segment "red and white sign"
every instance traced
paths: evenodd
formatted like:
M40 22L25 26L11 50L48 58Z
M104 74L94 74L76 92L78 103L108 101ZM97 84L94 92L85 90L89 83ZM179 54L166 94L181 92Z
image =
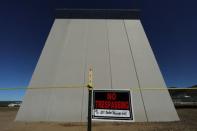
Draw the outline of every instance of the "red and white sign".
M93 90L93 119L104 119L121 120L133 120L131 101L131 98L130 91L122 90Z

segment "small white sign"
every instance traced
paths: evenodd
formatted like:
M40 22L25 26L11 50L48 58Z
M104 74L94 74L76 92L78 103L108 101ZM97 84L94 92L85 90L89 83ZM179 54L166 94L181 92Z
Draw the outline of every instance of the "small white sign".
M124 117L130 117L130 111L128 110L114 110L100 109L95 109L94 112L94 116L97 117L117 117L115 118L119 117L121 118Z

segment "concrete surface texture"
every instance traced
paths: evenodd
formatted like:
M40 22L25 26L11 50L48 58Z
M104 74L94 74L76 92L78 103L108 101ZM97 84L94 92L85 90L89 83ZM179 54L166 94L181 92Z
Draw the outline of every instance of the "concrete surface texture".
M31 87L39 87L75 85L83 85L87 83L88 79L88 68L93 66L94 78L94 83L95 89L130 89L132 94L132 100L134 120L135 122L172 121L177 121L179 118L173 104L158 66L142 26L140 20L123 20L101 19L56 19L51 30L29 85ZM87 122L87 114L88 92L86 87L81 87L79 88L49 89L27 90L23 103L17 115L16 120L19 121L46 121L69 122ZM144 88L160 88L164 90L144 90Z

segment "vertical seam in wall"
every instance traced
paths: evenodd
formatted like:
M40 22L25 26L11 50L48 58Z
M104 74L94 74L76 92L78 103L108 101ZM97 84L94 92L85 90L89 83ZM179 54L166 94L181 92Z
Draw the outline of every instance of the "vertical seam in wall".
M85 26L85 30L84 39L85 45L84 43L85 47L85 51L84 55L85 53L84 62L84 80L83 81L85 82L83 82L85 86L86 82L86 77L87 65L87 61L88 47L87 38L88 22L86 19ZM82 101L81 102L81 123L82 121L83 108L84 100L84 90L85 92L84 88L85 88L87 87L83 87Z
M125 23L125 20L123 20L124 27L127 37L129 45L130 51L130 52L134 66L136 76L138 83L141 96L142 100L145 113L147 121L150 121L148 120L147 111L146 110L144 101L141 89L141 87L138 74L137 72L137 68L136 67L134 58L133 53L131 46L131 42L129 38Z
M109 61L110 75L110 79L111 89L113 89L112 82L112 73L111 66L112 68L111 63L111 57L110 52L109 39L109 32L108 25L108 21L106 18L105 22L106 20L106 30L107 34L106 32L107 36L107 46Z

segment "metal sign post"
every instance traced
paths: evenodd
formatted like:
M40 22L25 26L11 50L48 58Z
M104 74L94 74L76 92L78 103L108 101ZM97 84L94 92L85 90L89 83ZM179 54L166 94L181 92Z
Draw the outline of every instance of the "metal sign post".
M92 123L92 111L91 113L92 109L92 96L93 82L93 72L92 68L89 69L88 78L88 83L87 87L89 92L88 101L88 126L87 131L91 131Z

